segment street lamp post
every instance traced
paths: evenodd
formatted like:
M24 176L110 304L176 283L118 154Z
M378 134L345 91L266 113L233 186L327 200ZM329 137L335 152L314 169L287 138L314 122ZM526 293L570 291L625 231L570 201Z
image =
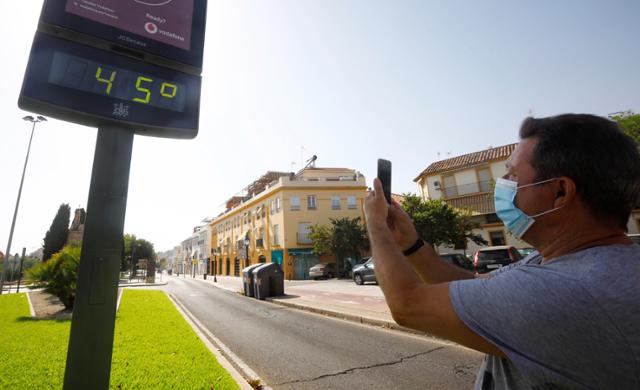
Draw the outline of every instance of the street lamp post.
M244 240L246 255L246 266L248 266L250 265L249 252L249 248L250 240L249 238L245 236Z
M36 124L40 122L44 122L48 120L42 116L38 116L35 118L32 116L26 116L22 119L26 121L32 122L32 129L24 165L15 208L6 251L5 252L5 259L4 263L9 257L15 225L16 220L19 207L26 169L28 161L33 137ZM0 295L3 291L4 279L4 265L0 269Z
M213 269L214 283L217 283L217 276L218 260L218 256L216 255L217 256L213 256Z

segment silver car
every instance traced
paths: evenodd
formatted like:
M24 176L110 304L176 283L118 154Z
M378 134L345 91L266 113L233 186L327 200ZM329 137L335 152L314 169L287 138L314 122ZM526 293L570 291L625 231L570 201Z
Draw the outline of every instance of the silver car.
M320 263L313 266L309 269L309 277L314 279L318 279L323 278L329 279L333 278L336 274L336 263L328 263L324 264Z
M356 266L352 269L353 275L353 280L357 285L361 285L369 281L377 283L376 274L375 276L373 258L371 258L364 263Z

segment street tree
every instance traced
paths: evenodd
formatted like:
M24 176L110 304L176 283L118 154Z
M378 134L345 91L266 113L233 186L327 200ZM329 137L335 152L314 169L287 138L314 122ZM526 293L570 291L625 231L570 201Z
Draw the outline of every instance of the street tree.
M334 255L336 259L336 268L339 275L346 275L351 268L352 263L347 263L347 258L352 258L356 261L360 260L363 251L369 249L369 243L365 228L359 217L354 218L344 217L345 218L330 219L331 226L315 225L311 226L309 236L313 243L313 252L319 255L330 253Z
M611 119L617 121L624 133L628 135L634 139L636 143L640 145L640 114L635 113L629 110L629 111L622 112L611 116Z
M457 210L442 200L423 200L420 196L413 194L404 194L404 200L402 203L402 207L412 219L418 233L425 241L436 247L441 245L466 247L466 242L468 238L480 245L485 245L488 243L479 235L472 232L480 225L473 220L470 212L466 210Z
M57 252L46 262L38 264L27 271L28 278L32 280L33 284L32 288L43 288L46 292L58 297L65 307L66 310L72 310L76 293L77 271L80 260L81 248L77 246L65 246L63 249Z
M149 261L156 261L156 255L153 244L146 240L141 238L137 238L135 234L125 234L123 237L123 252L121 262L121 271L131 271L131 278L136 272L138 260L142 259L146 259Z
M471 211L467 209L457 209L457 222L459 237L456 241L455 247L463 250L466 256L467 243L469 240L474 242L476 245L485 246L489 243L479 234L473 232L480 227L480 223L474 219Z
M43 261L46 261L63 248L67 241L69 229L70 215L70 208L68 204L61 204L55 216L49 229L46 233L44 238Z

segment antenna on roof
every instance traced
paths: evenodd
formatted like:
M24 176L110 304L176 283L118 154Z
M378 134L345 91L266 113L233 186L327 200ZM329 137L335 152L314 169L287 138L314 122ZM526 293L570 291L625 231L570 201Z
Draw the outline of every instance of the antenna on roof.
M303 169L305 169L309 167L311 167L315 168L315 161L317 160L317 156L315 155L314 154L311 158L306 161L307 164L306 165Z

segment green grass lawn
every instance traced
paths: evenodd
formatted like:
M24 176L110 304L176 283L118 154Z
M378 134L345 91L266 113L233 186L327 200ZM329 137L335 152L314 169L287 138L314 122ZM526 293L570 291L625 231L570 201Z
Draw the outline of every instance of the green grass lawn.
M237 384L217 362L215 358L177 311L163 292L147 290L125 290L116 320L110 387L114 389L238 389ZM70 325L70 320L38 320L30 318L28 304L25 294L0 295L0 389L10 388L19 389L60 389L62 385Z

